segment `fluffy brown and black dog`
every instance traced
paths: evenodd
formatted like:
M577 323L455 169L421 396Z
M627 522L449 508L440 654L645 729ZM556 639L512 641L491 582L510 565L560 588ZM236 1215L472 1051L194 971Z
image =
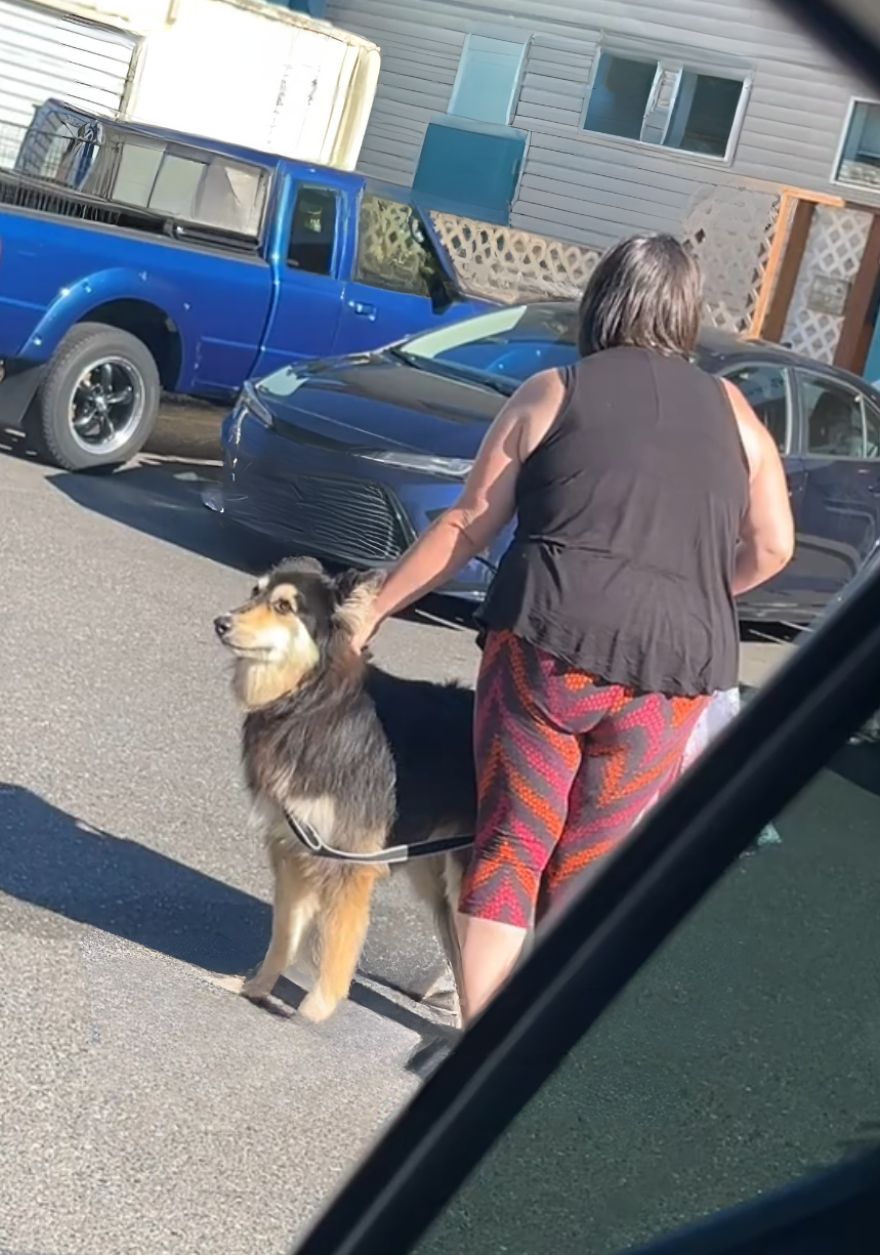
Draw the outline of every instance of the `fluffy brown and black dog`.
M317 934L317 980L299 1012L310 1021L325 1020L348 993L365 938L374 886L388 868L326 860L308 851L292 831L284 813L310 826L326 844L348 852L373 852L390 845L474 832L476 792L472 747L473 692L460 686L400 679L355 656L348 644L382 577L349 572L334 578L313 558L291 558L260 579L246 603L215 620L216 635L234 656L233 689L245 712L242 749L245 774L252 801L252 823L268 849L275 882L272 937L262 965L241 989L252 1000L268 995L313 926ZM433 909L438 937L458 985L460 963L453 918L464 854L415 859L405 865L419 893Z

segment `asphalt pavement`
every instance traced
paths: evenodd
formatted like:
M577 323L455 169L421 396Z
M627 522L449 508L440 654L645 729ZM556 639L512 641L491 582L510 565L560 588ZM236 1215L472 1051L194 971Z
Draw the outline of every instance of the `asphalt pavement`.
M147 455L113 475L84 477L50 470L16 453L0 452L0 565L3 683L0 717L0 919L4 978L0 996L0 1251L36 1255L98 1255L283 1252L418 1084L405 1065L415 1046L444 1029L405 993L437 969L439 957L426 920L399 881L381 890L355 996L319 1028L257 1008L230 993L223 981L259 961L268 936L270 884L262 853L244 834L245 798L238 767L238 721L210 621L243 598L254 554L243 554L199 503L199 489L216 474L216 415L170 411ZM471 634L433 608L385 627L376 649L381 662L404 674L472 678L477 657ZM785 649L757 642L746 650L746 679L760 680ZM292 979L283 995L295 1007L298 987Z

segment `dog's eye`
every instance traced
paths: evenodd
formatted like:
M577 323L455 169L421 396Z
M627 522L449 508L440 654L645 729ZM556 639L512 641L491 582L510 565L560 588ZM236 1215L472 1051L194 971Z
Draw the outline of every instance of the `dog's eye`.
M292 606L289 600L281 599L275 602L275 609L277 613L284 615L291 614L292 612Z

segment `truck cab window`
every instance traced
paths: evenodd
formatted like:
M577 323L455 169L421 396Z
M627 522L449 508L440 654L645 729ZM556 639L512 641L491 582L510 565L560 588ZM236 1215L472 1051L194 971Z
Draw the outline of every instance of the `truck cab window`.
M315 274L331 275L332 271L338 209L338 195L329 189L302 185L298 190L293 214L288 254L288 266Z
M412 208L408 205L368 194L363 197L360 207L356 277L360 282L412 295L430 297L436 285L443 283L444 275L431 245Z

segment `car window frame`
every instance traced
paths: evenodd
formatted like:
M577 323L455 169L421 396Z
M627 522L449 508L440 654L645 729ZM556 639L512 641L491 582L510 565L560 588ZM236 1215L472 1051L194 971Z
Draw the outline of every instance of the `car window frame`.
M498 1138L607 1007L746 848L763 825L772 820L880 705L880 620L876 614L880 564L808 638L639 827L634 835L585 886L536 944L529 957L377 1144L296 1250L297 1255L370 1255L377 1250L409 1251Z
M880 467L880 440L877 445L878 452L872 456L868 452L870 444L868 437L868 417L867 408L869 407L876 412L878 434L880 434L880 399L875 401L863 390L858 391L862 412L865 437L865 453L864 462L869 465L876 464Z
M780 362L767 358L748 357L727 363L718 373L718 377L735 384L734 375L742 370L767 368L778 369L784 376L786 389L787 411L787 418L785 448L779 450L781 457L791 457L800 444L800 420L801 412L797 393L792 376L792 366L786 362ZM762 426L769 432L769 428L762 422Z
M865 455L859 456L818 452L810 448L810 437L809 422L801 386L803 380L811 379L826 385L831 385L854 396L862 420L863 446L867 451L867 429L865 413L862 403L863 393L856 385L821 370L798 365L793 368L795 379L801 431L801 456L807 459L824 463L838 463L859 464L877 459L868 459Z

